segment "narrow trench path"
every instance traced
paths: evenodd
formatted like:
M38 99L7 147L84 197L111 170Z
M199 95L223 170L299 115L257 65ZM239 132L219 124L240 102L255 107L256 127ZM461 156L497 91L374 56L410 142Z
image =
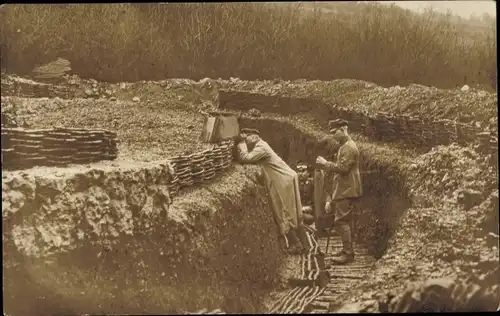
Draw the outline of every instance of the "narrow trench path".
M328 313L329 309L330 303L335 302L339 294L345 293L358 284L367 274L371 269L376 260L373 256L369 255L367 249L361 245L357 244L354 245L355 259L352 263L345 265L335 265L332 261L332 254L338 251L342 248L342 243L339 236L333 235L330 238L328 251L326 251L327 237L316 239L314 231L308 229L307 233L311 248L308 254L302 255L300 259L301 267L300 280L289 280L295 286L288 290L273 303L268 311L270 313L288 314L293 313ZM326 253L326 256L320 254L320 249L322 254Z
M332 254L338 251L342 248L342 243L339 236L330 236L329 248L325 260L326 270L329 273L330 279L321 295L316 298L310 304L310 313L327 313L329 308L330 303L335 302L338 295L347 292L358 284L368 274L376 260L373 256L369 255L367 249L358 244L354 244L355 258L354 262L347 265L335 265L332 261ZM326 249L327 237L320 238L318 242L321 249Z

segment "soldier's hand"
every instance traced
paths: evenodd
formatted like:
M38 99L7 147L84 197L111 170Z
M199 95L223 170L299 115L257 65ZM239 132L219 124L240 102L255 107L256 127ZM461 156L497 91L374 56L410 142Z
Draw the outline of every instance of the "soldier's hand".
M325 165L327 161L326 159L321 156L318 156L316 160L316 163L321 165Z
M329 201L328 200L325 204L325 213L330 213L331 211L331 202Z
M233 137L233 140L235 144L238 144L244 140L244 135L240 134L241 135L237 135Z

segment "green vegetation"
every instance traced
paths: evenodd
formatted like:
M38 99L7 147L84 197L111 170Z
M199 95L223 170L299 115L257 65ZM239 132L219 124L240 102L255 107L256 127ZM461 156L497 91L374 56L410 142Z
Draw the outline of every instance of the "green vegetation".
M28 73L36 66L61 57L70 60L74 72L81 76L110 82L123 81L152 80L176 77L199 79L205 77L219 78L238 77L245 79L295 79L299 78L327 80L349 78L371 81L381 85L402 85L413 83L449 88L466 84L496 87L496 31L495 20L476 33L455 17L430 11L419 15L395 6L353 2L349 3L330 3L329 9L309 4L223 3L129 4L74 4L6 5L1 8L1 65L3 70L20 74Z

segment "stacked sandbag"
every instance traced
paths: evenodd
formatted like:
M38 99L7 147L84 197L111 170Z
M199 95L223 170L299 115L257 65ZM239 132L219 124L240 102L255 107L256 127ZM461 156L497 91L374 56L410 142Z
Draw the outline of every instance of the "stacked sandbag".
M205 157L204 155L201 151L200 153L196 153L192 155L191 160L192 175L192 179L193 183L198 184L202 183L203 181L204 167Z
M173 157L170 161L174 169L175 174L179 181L179 188L187 187L193 184L191 168L191 158L188 154L188 156L179 156Z
M2 128L1 134L2 140L2 167L12 169L19 169L28 168L36 166L64 166L70 164L82 164L106 160L114 160L117 156L117 144L116 133L104 130L92 130L69 128L39 129L9 128Z
M169 163L169 164L172 169L171 173L170 171L170 177L171 175L170 181L168 185L168 189L171 197L177 196L180 189L180 181L178 176L175 172L174 169L174 165L173 163Z
M204 181L208 181L214 178L216 174L214 163L216 153L211 149L209 149L202 152L204 158L203 166L204 170L203 179Z
M232 153L233 140L225 140L217 144L212 146L212 148L199 152L188 155L181 155L169 158L168 160L171 164L174 172L169 188L174 196L183 188L189 187L195 184L207 183L217 175L220 174L231 166L232 158L233 160Z

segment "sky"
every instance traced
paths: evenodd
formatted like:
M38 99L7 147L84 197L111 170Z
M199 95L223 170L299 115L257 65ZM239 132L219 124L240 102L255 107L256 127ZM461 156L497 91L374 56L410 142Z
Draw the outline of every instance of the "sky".
M393 3L406 9L410 9L416 11L420 11L431 5L438 11L445 12L449 9L454 13L464 18L469 18L473 14L480 16L486 12L492 16L496 16L496 5L495 1L378 1L380 2L389 4Z

